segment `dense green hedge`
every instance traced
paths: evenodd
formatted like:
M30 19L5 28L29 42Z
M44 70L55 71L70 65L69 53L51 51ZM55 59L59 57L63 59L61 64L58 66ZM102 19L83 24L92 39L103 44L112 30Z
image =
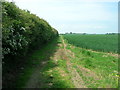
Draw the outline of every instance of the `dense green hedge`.
M2 17L3 15L2 22L2 47L3 57L10 55L15 56L21 56L26 55L26 54L28 51L29 50L39 46L39 47L48 42L55 37L58 36L58 31L53 28L43 19L42 19L26 10L22 10L17 7L14 3L6 2L2 2Z

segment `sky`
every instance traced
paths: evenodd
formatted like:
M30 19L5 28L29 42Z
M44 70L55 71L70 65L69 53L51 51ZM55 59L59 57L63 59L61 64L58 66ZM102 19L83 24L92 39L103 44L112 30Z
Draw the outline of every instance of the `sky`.
M95 34L113 33L117 33L118 31L118 0L14 0L16 5L20 8L22 9L29 10L30 12L35 14L41 18L45 19L51 26L57 29L59 33L65 33L69 32L80 33L88 33L92 34L97 33ZM13 0L8 0L11 1Z

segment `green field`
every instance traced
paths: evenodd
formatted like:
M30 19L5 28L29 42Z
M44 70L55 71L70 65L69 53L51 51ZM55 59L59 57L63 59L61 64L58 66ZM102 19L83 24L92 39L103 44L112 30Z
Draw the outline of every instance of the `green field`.
M90 49L98 51L110 52L117 53L118 51L118 35L101 35L103 34L99 35L98 34L96 35L87 35L73 34L67 34L65 35L64 36L64 37L68 42L69 43L82 48Z

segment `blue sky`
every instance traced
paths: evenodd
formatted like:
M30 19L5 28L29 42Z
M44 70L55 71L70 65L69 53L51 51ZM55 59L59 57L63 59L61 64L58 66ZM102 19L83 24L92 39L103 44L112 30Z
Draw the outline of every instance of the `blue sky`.
M41 18L45 19L52 27L56 28L59 32L60 33L72 32L81 33L99 33L97 34L103 33L114 32L118 32L118 0L14 0L17 6L18 6L22 9L26 9L35 14Z

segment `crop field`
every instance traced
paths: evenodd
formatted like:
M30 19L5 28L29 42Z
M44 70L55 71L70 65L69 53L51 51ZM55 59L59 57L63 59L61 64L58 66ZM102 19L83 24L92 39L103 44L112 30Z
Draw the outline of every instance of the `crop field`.
M90 49L100 51L106 52L110 52L117 53L118 51L118 35L97 35L99 34L95 35L87 35L73 34L68 34L64 35L64 37L68 42L69 43L82 48Z

